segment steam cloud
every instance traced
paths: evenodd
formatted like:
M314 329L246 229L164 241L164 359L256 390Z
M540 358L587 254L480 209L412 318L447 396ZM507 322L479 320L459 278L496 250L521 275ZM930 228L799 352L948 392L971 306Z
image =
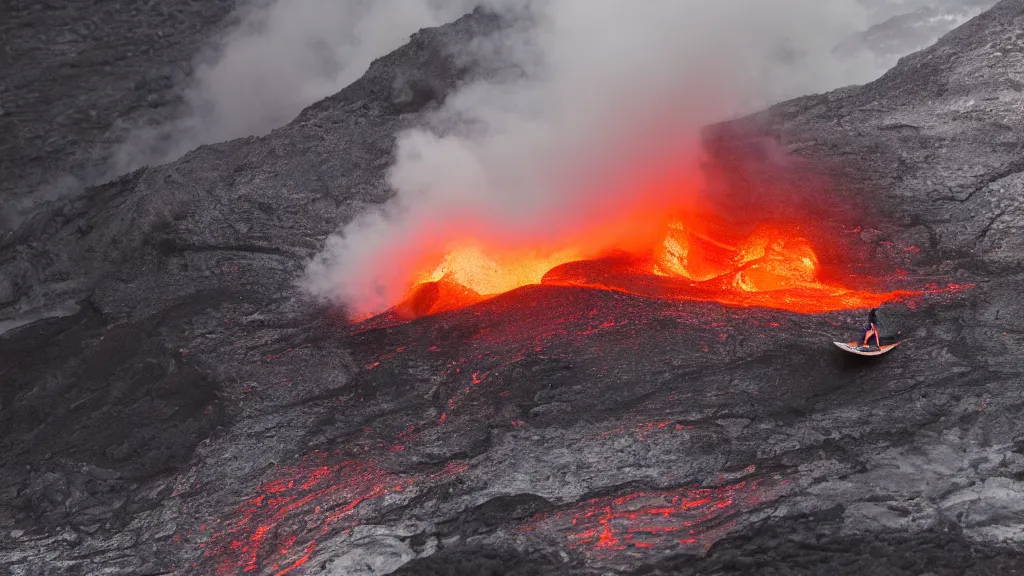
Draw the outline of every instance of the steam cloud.
M470 84L448 98L442 109L427 118L425 127L400 134L389 182L396 194L389 203L350 222L308 266L304 285L315 296L350 305L356 311L377 312L399 300L406 287L401 255L427 233L433 242L460 241L453 231L495 235L554 234L587 218L586 206L623 204L632 190L613 185L617 167L647 158L658 149L644 146L652 134L676 151L690 150L699 126L789 98L873 79L879 72L871 62L835 60L831 48L867 23L867 13L857 0L720 0L647 0L640 2L605 0L492 0L487 4L517 25L469 48L469 56L492 66L505 64L524 73Z

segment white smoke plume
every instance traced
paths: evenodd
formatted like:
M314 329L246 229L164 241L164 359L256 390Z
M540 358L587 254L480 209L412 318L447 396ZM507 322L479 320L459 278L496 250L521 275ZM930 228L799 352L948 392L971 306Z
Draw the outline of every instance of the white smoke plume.
M429 118L427 127L399 135L396 162L388 176L396 197L379 210L366 213L329 238L325 250L308 266L305 285L314 295L349 304L358 312L377 312L401 299L410 271L403 268L403 252L421 246L426 233L432 242L456 241L466 232L506 238L539 233L549 236L588 217L588 207L626 200L633 190L613 184L620 164L644 160L657 146L645 149L645 136L673 139L673 149L683 151L705 124L792 97L870 80L880 73L871 63L834 60L832 48L851 33L865 28L867 13L857 0L719 0L711 3L704 0L490 0L489 5L520 24L473 47L476 58L501 59L526 71L522 77L472 83L448 98L442 110Z
M403 45L418 29L441 25L468 11L474 3L470 0L256 0L243 4L235 18L238 22L199 56L187 85L183 87L184 104L180 113L169 121L135 129L124 144L116 151L109 176L117 175L147 164L159 164L172 161L198 146L252 135L261 136L293 119L305 107L340 90L361 76L373 60Z

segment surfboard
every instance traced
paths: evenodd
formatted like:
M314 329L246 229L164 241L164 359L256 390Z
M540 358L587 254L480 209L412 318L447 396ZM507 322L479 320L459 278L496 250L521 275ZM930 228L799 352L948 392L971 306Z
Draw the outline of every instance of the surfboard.
M858 349L857 342L842 343L844 342L832 342L838 347L845 351L864 356L876 356L884 354L891 350L900 344L903 341L885 345L878 347L872 346L867 349Z

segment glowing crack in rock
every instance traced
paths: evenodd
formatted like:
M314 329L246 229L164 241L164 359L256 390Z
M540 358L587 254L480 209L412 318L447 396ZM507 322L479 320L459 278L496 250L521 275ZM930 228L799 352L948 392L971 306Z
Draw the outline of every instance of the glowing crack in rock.
M788 490L788 481L775 476L765 476L715 488L689 487L660 491L638 492L616 497L594 498L553 514L541 514L522 527L522 531L540 536L553 533L561 536L571 549L581 550L591 561L601 561L624 554L651 549L696 553L705 550L731 530L740 514L782 497Z
M401 493L421 484L431 485L449 480L469 468L464 462L452 462L435 474L423 476L398 475L382 469L371 461L347 459L338 462L336 456L323 452L314 452L298 465L278 468L274 479L260 486L256 495L243 503L236 512L236 518L212 523L216 530L203 547L203 564L211 562L216 573L222 575L272 571L276 576L282 576L296 570L308 561L316 549L318 540L334 532L342 532L359 524L362 506L370 501Z

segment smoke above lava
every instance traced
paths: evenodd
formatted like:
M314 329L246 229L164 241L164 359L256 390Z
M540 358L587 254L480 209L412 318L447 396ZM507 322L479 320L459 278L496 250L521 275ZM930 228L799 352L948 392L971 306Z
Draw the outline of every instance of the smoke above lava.
M554 262L597 256L603 251L647 240L667 213L701 205L700 127L792 97L871 79L876 72L870 63L834 60L831 47L866 23L864 8L854 0L823 2L816 0L729 0L711 3L700 0L651 0L643 2L588 0L489 0L487 4L510 24L497 33L460 48L458 55L494 72L488 79L471 82L447 97L442 108L426 116L424 125L399 135L388 181L396 195L387 203L350 221L308 266L303 284L315 296L346 304L356 314L378 313L400 302L414 284L439 278L454 254L475 254L477 270L500 269L505 261L535 261L539 270Z

